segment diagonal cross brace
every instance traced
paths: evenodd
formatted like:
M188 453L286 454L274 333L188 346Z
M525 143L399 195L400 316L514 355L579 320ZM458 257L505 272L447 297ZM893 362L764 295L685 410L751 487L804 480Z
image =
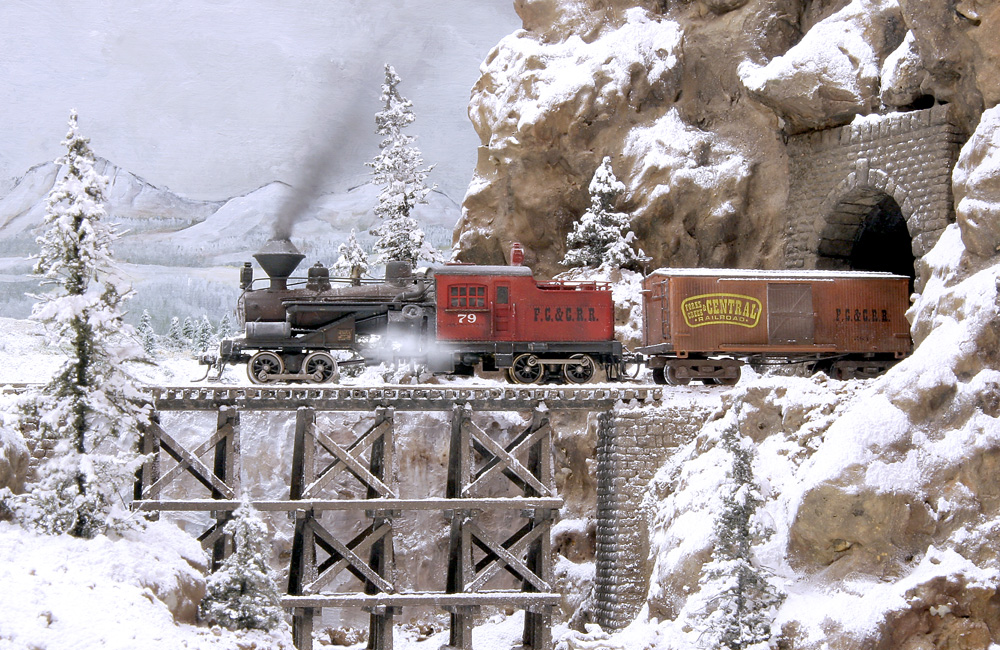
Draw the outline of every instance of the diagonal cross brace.
M321 541L335 551L342 559L311 584L307 588L320 587L328 582L348 564L360 573L380 591L384 593L395 593L394 586L378 574L359 556L349 547L333 537L329 532L314 520L310 520L309 525L312 529L317 539L317 544ZM365 541L370 539L372 544L391 532L391 526L387 522L375 530ZM332 569L342 564L339 569Z
M186 470L207 488L213 491L213 496L219 495L225 499L235 499L235 494L233 490L216 476L198 457L232 432L232 425L227 425L219 429L209 440L204 443L193 453L184 448L156 423L150 423L149 426L161 441L161 448L177 461L178 465L166 473L152 486L147 489L146 493L157 493L153 490L161 490L168 480L173 478L182 471Z
M476 592L501 569L505 566L509 567L523 579L528 581L540 592L549 592L552 588L513 553L521 553L530 543L534 541L542 534L548 532L548 526L537 527L513 544L509 549L497 544L473 521L468 521L464 524L468 527L477 545L484 546L497 558L464 587L466 592Z
M318 474L316 479L305 489L303 498L311 498L317 496L322 489L331 482L336 475L335 469L343 462L339 456L332 449L327 446L328 442L333 443L329 438L316 436L316 440L328 451L335 456L332 462ZM355 454L360 452L372 445L377 438L386 432L378 430L383 426L392 422L392 418L380 410L372 426L367 430L344 450L349 455L356 458Z
M473 494L476 487L485 483L498 473L510 471L528 487L532 488L540 496L551 496L550 490L519 461L513 455L535 443L547 433L546 429L547 421L543 420L539 422L533 422L531 427L521 436L515 439L506 450L487 434L470 422L473 440L495 457L483 468L472 482L462 490L463 496L469 496Z
M380 497L398 498L395 492L376 477L355 457L325 434L316 431L313 437L325 448L345 465L354 476L368 487L376 491Z

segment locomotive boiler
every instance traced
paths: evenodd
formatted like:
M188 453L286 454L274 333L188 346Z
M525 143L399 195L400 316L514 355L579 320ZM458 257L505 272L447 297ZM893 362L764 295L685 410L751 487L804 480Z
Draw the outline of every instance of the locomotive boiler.
M488 370L502 370L513 383L587 382L602 368L611 380L619 377L624 364L623 346L614 339L614 313L609 284L596 282L537 282L528 267L449 264L415 274L408 263L387 263L384 281L362 281L331 278L328 270L318 263L309 269L305 280L290 277L304 257L288 240L271 240L254 256L270 281L266 287L255 288L251 263L244 265L237 311L243 336L222 341L216 363L220 373L225 364L246 363L249 378L256 383L291 382L322 383L336 379L341 363L370 364L415 358L435 373L472 374L476 365Z

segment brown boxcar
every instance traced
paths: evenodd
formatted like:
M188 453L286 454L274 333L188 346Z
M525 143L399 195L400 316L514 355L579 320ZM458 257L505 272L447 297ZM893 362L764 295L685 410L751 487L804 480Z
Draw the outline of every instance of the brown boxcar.
M591 379L597 364L604 364L614 374L621 359L621 345L614 338L614 311L609 284L594 282L537 282L527 266L501 266L449 265L435 270L436 302L436 339L440 348L457 357L455 366L474 366L481 362L488 368L507 369L510 380L520 383L544 381L547 376L558 375L567 381L578 383Z
M650 274L643 283L644 319L644 346L638 350L647 356L657 382L686 383L692 379L729 384L737 382L742 361L807 362L838 377L877 375L910 352L912 344L905 312L908 306L909 278L884 273L809 271L761 271L698 269L663 269Z

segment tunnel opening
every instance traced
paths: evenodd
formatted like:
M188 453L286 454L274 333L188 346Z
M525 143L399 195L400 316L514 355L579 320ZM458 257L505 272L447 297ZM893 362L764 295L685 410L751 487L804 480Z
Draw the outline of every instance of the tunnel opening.
M831 216L820 238L818 268L866 271L888 272L909 277L912 289L915 273L911 236L905 218L900 207L893 197L879 192L863 192L842 201Z

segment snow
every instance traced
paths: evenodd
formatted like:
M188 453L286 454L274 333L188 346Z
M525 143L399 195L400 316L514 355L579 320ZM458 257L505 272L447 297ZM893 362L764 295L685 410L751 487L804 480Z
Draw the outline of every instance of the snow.
M198 542L169 523L151 523L145 531L128 533L122 538L99 537L88 541L66 536L37 536L8 523L0 523L0 585L0 649L25 650L37 648L130 650L138 647L169 650L186 647L231 650L257 643L259 647L291 649L289 633L232 633L176 622L169 606L160 598L189 588L197 598L206 559ZM173 610L193 612L197 602L171 603Z
M769 85L787 83L800 78L804 86L798 89L809 101L828 97L862 106L867 98L877 95L878 81L882 62L865 29L870 29L874 18L898 9L897 0L854 0L849 5L809 29L800 41L784 54L761 66L747 60L738 66L738 73L744 85L750 90L765 93ZM803 102L803 97L797 97L796 101Z
M490 93L476 92L473 102L480 114L479 118L497 122L486 127L496 140L488 144L493 149L503 148L506 141L513 145L526 138L531 138L536 128L560 112L576 110L580 93L589 93L596 85L597 93L585 101L581 110L592 112L597 120L615 106L614 98L625 95L632 82L632 70L639 67L651 81L675 75L682 35L681 27L675 22L653 20L643 9L633 8L625 11L623 24L616 29L608 30L589 43L574 34L564 41L550 42L533 33L520 30L502 40L481 68L482 75L492 81ZM499 122L507 123L507 128L499 128Z

